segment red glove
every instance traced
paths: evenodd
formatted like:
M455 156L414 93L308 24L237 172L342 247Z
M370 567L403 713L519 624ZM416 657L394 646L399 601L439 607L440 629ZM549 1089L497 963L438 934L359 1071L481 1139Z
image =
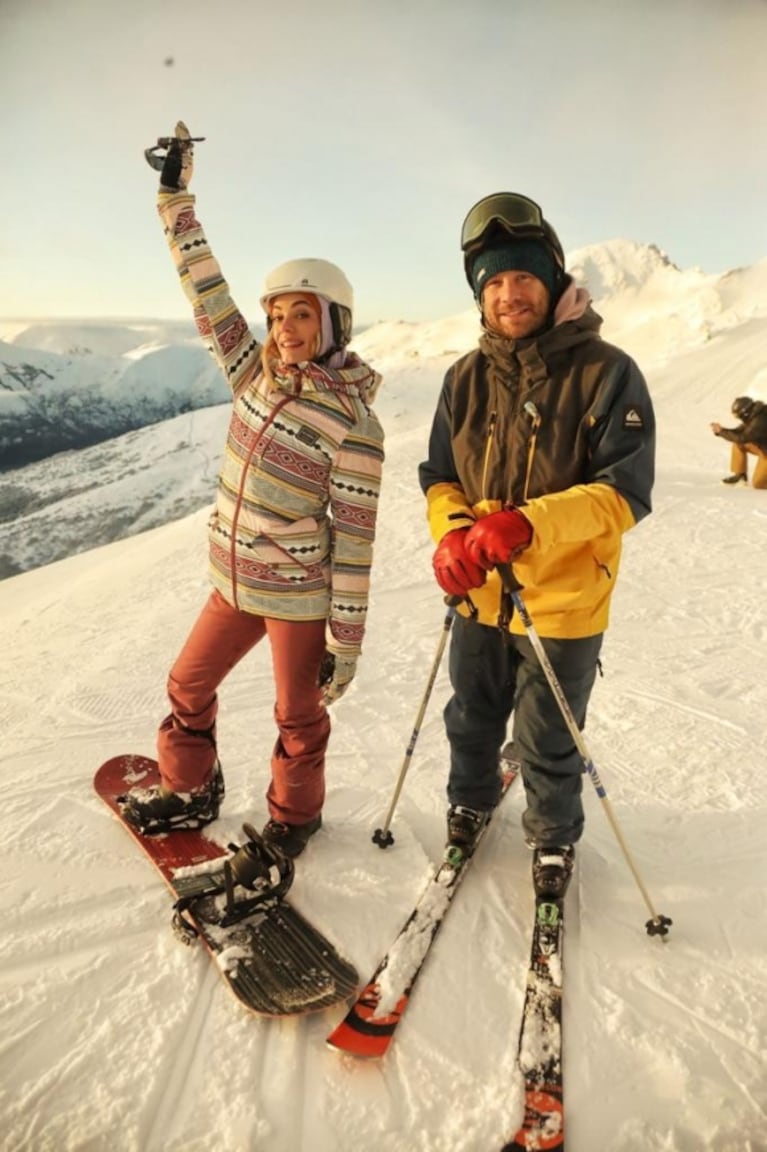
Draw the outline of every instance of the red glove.
M514 507L490 514L476 522L469 531L465 543L466 551L471 561L482 568L488 570L500 564L508 564L531 543L533 535L532 526L525 516Z
M448 594L463 597L472 589L482 586L486 579L485 572L472 561L467 554L465 544L470 530L466 528L452 530L446 534L440 542L434 554L432 563L436 579L442 589Z

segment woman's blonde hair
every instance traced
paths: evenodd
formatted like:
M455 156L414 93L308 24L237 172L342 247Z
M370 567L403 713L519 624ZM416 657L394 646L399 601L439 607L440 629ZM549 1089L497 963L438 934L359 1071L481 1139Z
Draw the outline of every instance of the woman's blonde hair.
M279 363L280 358L272 328L267 321L267 335L261 350L261 360L264 376L270 388L274 388L276 386L272 368L273 364ZM322 348L323 340L323 314L319 299L312 293L317 305L319 325L310 359L314 360L319 354ZM272 304L280 297L275 297L268 302L270 311Z

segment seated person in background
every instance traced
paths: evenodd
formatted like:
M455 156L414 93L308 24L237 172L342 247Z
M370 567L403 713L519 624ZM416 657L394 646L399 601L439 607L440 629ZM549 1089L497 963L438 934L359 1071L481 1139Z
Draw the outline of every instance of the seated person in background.
M736 428L730 429L724 428L718 423L712 423L710 426L715 435L731 442L732 446L730 461L731 475L723 479L723 483L733 485L748 483L748 454L756 455L757 460L752 482L753 487L759 489L767 488L767 405L749 397L739 397L733 403L731 412L740 422Z

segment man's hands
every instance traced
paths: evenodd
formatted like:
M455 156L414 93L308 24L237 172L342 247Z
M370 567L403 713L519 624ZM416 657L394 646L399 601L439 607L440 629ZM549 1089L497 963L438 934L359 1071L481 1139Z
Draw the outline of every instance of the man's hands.
M532 526L525 516L514 507L491 514L478 520L468 532L465 543L466 551L471 561L481 569L489 570L499 565L509 564L530 545L533 535Z
M467 539L473 529L461 528L449 532L442 538L434 553L432 563L436 579L441 588L449 595L464 597L471 589L480 587L486 580L485 572L468 554L466 544Z
M338 656L326 650L321 663L318 680L323 701L326 706L335 702L341 698L349 686L355 675L358 657Z

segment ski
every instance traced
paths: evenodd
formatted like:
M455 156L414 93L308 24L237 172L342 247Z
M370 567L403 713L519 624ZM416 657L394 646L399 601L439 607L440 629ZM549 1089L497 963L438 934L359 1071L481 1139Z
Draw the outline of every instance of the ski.
M522 1126L513 1138L504 1144L501 1152L528 1152L533 1149L564 1151L563 1075L562 1070L562 1007L564 919L564 898L555 899L538 895L536 899L531 950L519 1036L517 1063L524 1080L525 1092L525 1113Z
M424 890L392 946L344 1018L326 1039L328 1045L342 1052L361 1057L380 1058L388 1051L433 943L490 823L489 819L481 830L471 857L448 852ZM506 759L503 763L501 801L518 774L519 767Z

